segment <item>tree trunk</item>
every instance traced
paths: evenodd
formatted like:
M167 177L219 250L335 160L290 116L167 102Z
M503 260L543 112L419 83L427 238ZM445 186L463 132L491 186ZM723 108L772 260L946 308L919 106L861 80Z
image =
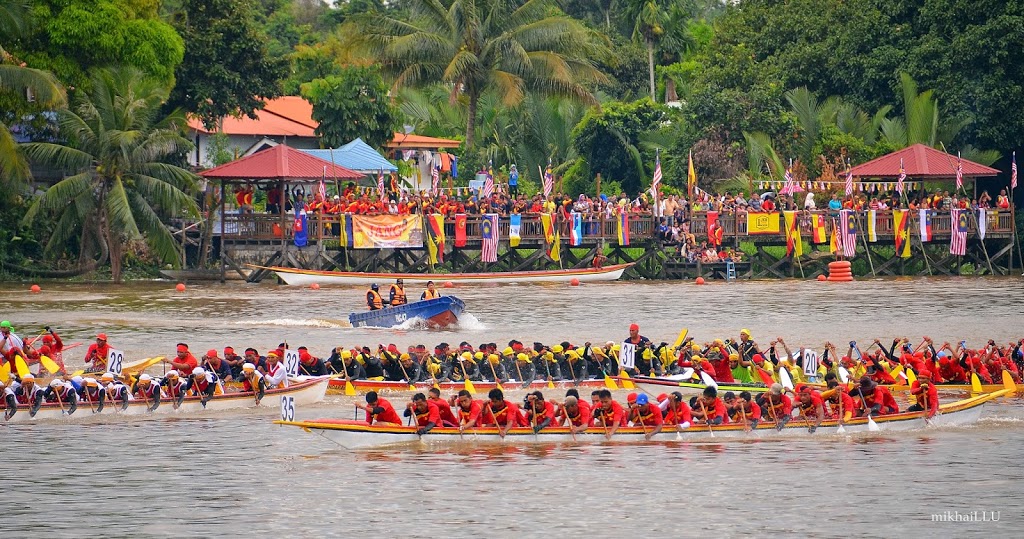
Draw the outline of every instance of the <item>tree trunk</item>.
M466 139L466 148L468 149L472 147L474 143L475 129L475 122L477 114L477 108L479 96L477 92L471 90L469 93L469 104L467 114Z
M657 102L656 97L654 62L654 45L652 40L648 39L646 41L648 55L649 71L650 92L651 100Z

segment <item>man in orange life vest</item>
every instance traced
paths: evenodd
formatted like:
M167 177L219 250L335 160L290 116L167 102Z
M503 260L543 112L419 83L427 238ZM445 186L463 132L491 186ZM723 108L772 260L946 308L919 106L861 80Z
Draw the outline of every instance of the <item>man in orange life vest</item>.
M415 417L418 428L417 434L421 436L427 433L436 426L441 425L441 420L439 410L436 404L427 400L426 396L422 393L416 393L413 397L412 401L408 403L404 415L407 417Z
M426 300L440 298L441 294L436 289L433 281L427 281L427 288L421 295L420 300Z
M370 290L367 291L366 296L367 305L370 310L378 310L383 308L383 302L379 292L379 286L374 282L371 286Z
M407 301L406 295L404 290L403 279L397 279L395 284L390 286L389 302L391 306L396 306L405 305Z

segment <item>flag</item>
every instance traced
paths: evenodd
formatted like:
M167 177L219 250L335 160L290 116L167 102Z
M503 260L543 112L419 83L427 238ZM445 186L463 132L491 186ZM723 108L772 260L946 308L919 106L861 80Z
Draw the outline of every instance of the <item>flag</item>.
M899 174L896 187L897 192L902 195L904 192L904 182L906 179L906 171L905 171L903 159L901 157L901 161L899 170Z
M451 162L450 169L451 167L450 174L453 179L458 177L458 171L457 166L458 160L455 155L451 155Z
M931 211L927 209L919 209L919 221L920 237L922 242L928 242L932 241L932 226Z
M710 210L706 212L707 228L708 242L712 245L716 247L721 245L723 240L724 232L718 222L718 217L719 215L717 211Z
M440 214L432 214L423 216L426 222L424 227L430 264L444 263L444 248L445 244L444 227L444 216Z
M787 168L785 172L784 177L785 182L783 187L780 192L780 194L791 195L795 193L796 186L791 172L791 168Z
M895 241L895 250L898 255L903 258L908 258L911 256L910 252L909 229L909 210L893 209L893 225Z
M954 255L963 256L966 254L966 243L968 227L968 210L951 209L951 221L952 225L950 245L950 253Z
M549 162L545 171L543 175L543 190L544 198L547 199L551 194L553 190L553 183L552 164L549 158Z
M784 211L783 213L786 226L786 235L787 245L786 256L792 256L795 252L795 256L799 257L803 255L802 243L799 226L798 211Z
M821 244L828 241L824 215L812 215L812 239L815 244Z
M868 210L867 215L867 229L868 241L873 243L877 241L876 218L877 220L877 210Z
M487 172L483 187L481 193L481 198L490 198L492 195L494 190L493 169L492 163L489 161Z
M978 233L979 239L984 240L986 235L987 230L987 214L985 209L978 209Z
M1017 166L1015 156L1015 152L1016 151L1012 152L1011 175L1011 190L1017 188Z
M846 180L845 189L845 193L848 197L852 195L854 190L852 170L850 166L850 162L847 160Z
M377 180L377 187L379 198L380 200L384 200L385 196L385 192L384 177L382 169L379 169L379 172Z
M457 214L455 217L455 239L454 246L460 248L466 246L467 242L466 228L467 224L467 214Z
M747 218L747 233L751 235L760 234L771 234L778 235L784 233L780 224L780 216L778 212L761 213L755 212L750 212L746 214Z
M498 214L487 214L482 217L481 226L482 249L481 250L481 262L497 262L497 254L499 233L498 224Z
M697 178L694 167L692 153L691 149L689 153L688 174L688 184L688 193L692 196L697 183Z
M847 257L854 257L856 248L856 223L854 211L850 210L841 210L840 215L842 225L842 235L841 235L843 255Z
M628 212L624 211L618 215L617 221L617 238L620 246L627 246L630 244Z
M838 254L840 249L837 237L838 225L838 221L834 218L830 238L830 252L834 254Z
M323 175L321 180L318 186L318 193L322 202L326 201L327 197L325 181L326 177L326 164L323 168Z
M354 243L353 220L351 214L339 214L340 221L339 226L340 231L339 244L343 247L348 248L352 248Z
M306 246L308 241L307 220L307 213L304 205L302 205L298 213L295 217L293 226L294 234L294 244L298 247L302 247Z
M556 262L560 261L560 233L556 230L554 233L553 240L550 244L547 249L547 255L551 260Z
M658 196L658 188L660 183L662 179L662 171L660 163L660 154L656 154L656 164L655 169L652 180L652 184L650 190L652 197L657 198Z
M549 213L542 213L541 218L543 231L546 244L550 245L554 240L555 233L554 230L553 216Z
M435 166L431 168L432 190L432 195L436 196L439 191L440 185L440 180L439 167Z
M956 186L957 190L962 189L963 179L963 169L961 157L959 150L958 155L956 169Z
M582 215L577 212L571 212L572 225L570 231L571 235L570 237L572 246L578 246L582 244Z
M511 247L516 247L520 244L521 238L520 234L521 220L521 214L510 214L510 228L509 241Z

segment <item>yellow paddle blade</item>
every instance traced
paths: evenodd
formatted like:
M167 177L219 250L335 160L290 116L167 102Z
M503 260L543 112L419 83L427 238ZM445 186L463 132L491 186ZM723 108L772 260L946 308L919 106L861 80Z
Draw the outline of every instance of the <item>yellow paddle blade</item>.
M71 376L73 377L76 376L80 376L85 373L85 370L84 369L80 369L75 371L74 371Z
M465 384L465 390L469 392L471 395L475 394L475 389L471 381L467 378L465 381L464 386Z
M11 366L10 362L6 362L2 364L4 365L0 365L0 381L3 381L5 384L9 382L9 379L11 370Z
M345 384L344 393L347 396L352 396L356 395L356 392L354 387L351 381L346 380Z
M122 371L131 374L140 374L148 368L161 362L164 358L164 356L158 356L156 357L144 359L132 364L123 366Z
M617 390L619 386L615 383L614 379L607 375L605 375L604 381L607 388L611 390Z
M15 365L17 372L20 377L23 377L31 373L24 359L18 354L15 358Z
M1003 384L1005 389L1010 391L1012 395L1017 392L1017 388L1012 376L1009 371L1003 369L1002 374L1002 378Z
M547 385L548 389L555 389L555 387L553 383L553 381L549 376L548 380L548 384Z
M892 376L895 381L895 385L905 385L906 381L901 375L904 371L903 367L902 365L898 365L892 369L889 374Z
M408 389L410 391L415 391L416 389L416 388L413 384L409 384Z
M497 380L495 381L496 387L496 388L503 391L503 388L501 384Z
M979 393L983 392L980 379L976 373L972 373L971 378L971 391L975 393Z
M678 349L682 343L685 339L688 333L688 328L683 328L679 334L676 341L674 342L673 347L674 349Z
M40 357L40 362L51 374L55 374L60 371L60 367L49 357L44 355Z
M626 371L620 371L620 379L622 382L623 389L631 390L636 388L633 383L630 379L630 377Z
M907 376L908 383L912 385L913 383L917 381L916 375L912 369L907 369L905 372Z

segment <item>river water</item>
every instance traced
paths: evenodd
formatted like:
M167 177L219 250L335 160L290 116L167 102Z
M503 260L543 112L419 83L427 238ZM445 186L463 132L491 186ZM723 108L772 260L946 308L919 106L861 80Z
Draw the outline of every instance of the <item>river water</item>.
M994 534L1024 535L1024 504L1019 469L1024 453L1024 408L1019 400L990 405L982 422L973 427L867 437L808 437L794 440L703 443L417 446L375 451L349 452L318 436L271 424L275 411L248 410L187 417L82 419L0 426L0 444L6 452L0 537L178 537L187 536L524 537L732 536L982 537ZM923 334L949 342L1020 339L1024 290L1019 279L953 279L864 280L855 283L751 282L697 286L687 283L630 283L472 287L448 290L465 300L472 317L451 331L352 329L344 319L362 304L362 288L306 289L236 283L190 287L178 294L169 283L139 283L123 286L46 284L40 295L11 287L0 295L17 333L32 337L48 324L60 331L66 343L87 342L100 330L130 360L173 353L175 342L188 342L197 356L209 348L253 346L265 352L283 341L324 355L335 345L472 343L620 341L632 321L653 341L672 341L683 326L700 341L733 335L748 327L759 344L781 335L792 345L838 343L907 336L915 345ZM325 403L297 411L299 418L352 417L351 399L329 395ZM80 366L84 346L66 353L69 368ZM956 519L977 521L935 522L932 515Z

